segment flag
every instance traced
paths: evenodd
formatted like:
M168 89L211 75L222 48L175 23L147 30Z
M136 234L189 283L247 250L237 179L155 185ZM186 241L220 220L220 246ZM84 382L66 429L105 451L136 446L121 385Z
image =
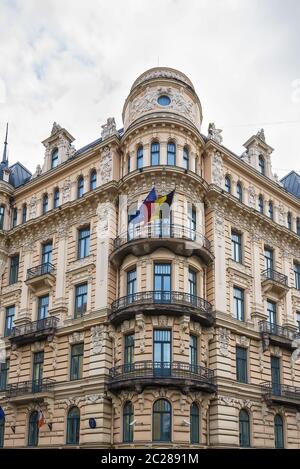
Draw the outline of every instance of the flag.
M0 420L5 420L5 413L2 407L0 405Z
M173 191L156 199L155 203L153 205L153 209L151 213L150 220L148 221L153 221L161 218L161 213L162 207L165 203L166 204L170 207L172 204L175 191L175 188Z
M45 420L44 415L41 409L38 414L38 419L37 424L39 429L46 423Z
M157 193L156 192L155 187L153 187L146 198L143 202L139 208L134 214L130 215L129 216L128 223L137 224L137 223L148 222L150 218L151 214L151 207L152 203L156 201L157 197Z

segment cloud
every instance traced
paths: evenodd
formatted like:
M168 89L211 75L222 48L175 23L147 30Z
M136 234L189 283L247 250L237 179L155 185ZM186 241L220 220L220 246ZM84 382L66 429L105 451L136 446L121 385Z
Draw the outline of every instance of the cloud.
M298 27L300 16L300 3L296 0L286 0L285 4L277 0L134 0L121 1L87 0L83 3L78 0L26 0L0 1L0 27L4 40L0 44L0 136L4 133L6 120L10 122L10 163L19 160L31 170L43 160L43 147L40 142L49 135L53 121L57 121L74 135L77 149L100 136L101 126L108 116L115 116L119 127L123 126L121 116L124 101L134 80L145 70L159 64L180 69L192 79L202 104L204 116L203 129L205 133L209 122L215 122L217 126L223 128L224 144L239 154L243 151L242 144L261 127L265 127L267 141L274 147L273 164L281 176L292 168L300 171L299 155L300 151L299 124L290 121L300 121L300 102L294 99L294 85L300 78L298 46Z

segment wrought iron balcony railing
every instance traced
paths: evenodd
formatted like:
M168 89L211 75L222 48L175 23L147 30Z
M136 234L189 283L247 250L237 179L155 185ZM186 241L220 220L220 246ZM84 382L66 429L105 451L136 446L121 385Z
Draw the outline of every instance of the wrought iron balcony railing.
M163 362L143 361L134 363L121 365L110 369L110 383L116 383L132 381L148 381L151 385L151 381L158 380L163 384L163 380L172 380L191 381L195 383L212 386L213 389L215 386L215 380L214 371L205 367L176 361L172 362Z
M286 287L288 286L288 277L285 275L272 269L267 269L262 272L262 281L271 280L282 285Z
M27 280L31 280L32 279L43 275L50 274L54 275L55 271L55 267L49 262L47 262L35 267L31 268L27 270Z
M261 334L268 334L273 335L287 339L292 341L298 337L298 334L295 332L286 327L282 326L279 325L275 323L271 323L270 321L265 320L259 322L259 330Z
M6 394L8 398L11 398L28 394L44 393L51 392L53 389L55 384L55 380L48 378L44 378L39 380L33 380L16 383L8 384L6 388Z
M117 249L128 242L141 239L150 239L169 238L182 239L188 241L193 241L201 245L209 251L211 250L211 243L205 236L193 229L177 224L171 224L160 222L162 223L150 223L144 226L140 227L139 226L135 227L131 230L130 229L126 232L117 237L114 241L114 248Z
M51 330L51 331L56 329L59 322L59 318L52 316L51 317L47 317L36 321L30 322L21 326L16 326L12 328L10 336L10 340L34 334L40 333L46 331Z
M296 400L300 402L300 388L293 386L289 385L285 385L278 383L267 382L263 382L261 385L262 392L265 397L269 399L284 398L282 399L294 401Z
M147 291L143 292L139 292L122 297L118 299L113 302L111 308L112 312L116 312L121 309L126 308L133 305L154 304L163 305L167 304L174 305L190 306L198 309L206 313L210 314L212 311L212 305L207 301L197 296L192 295L188 293L175 291Z

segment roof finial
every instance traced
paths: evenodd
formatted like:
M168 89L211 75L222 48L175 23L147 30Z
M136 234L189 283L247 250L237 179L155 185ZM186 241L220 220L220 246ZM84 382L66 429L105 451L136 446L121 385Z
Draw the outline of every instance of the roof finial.
M7 147L8 143L7 138L8 140L8 122L6 125L6 132L4 144L3 156L2 163L8 163Z

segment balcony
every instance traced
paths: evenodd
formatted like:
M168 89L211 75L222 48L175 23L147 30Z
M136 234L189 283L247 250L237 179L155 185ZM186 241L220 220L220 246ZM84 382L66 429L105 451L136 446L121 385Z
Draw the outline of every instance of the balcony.
M49 263L44 263L40 265L27 270L27 274L26 283L33 292L37 291L44 288L49 288L53 286L55 281L55 269L52 264L48 262Z
M132 233L128 231L118 237L114 241L114 250L110 257L110 259L114 265L119 266L128 254L132 254L135 256L141 256L150 254L158 248L164 247L170 250L176 254L188 257L193 255L197 255L207 264L211 263L214 258L211 249L211 243L205 236L187 227L175 224L150 223L145 226L134 229Z
M187 293L175 291L146 291L132 294L119 298L112 303L110 312L108 318L113 324L117 324L127 319L129 319L140 313L155 315L182 315L187 314L194 320L208 327L212 325L214 321L212 313L212 305L207 301L199 297Z
M279 297L283 297L289 289L288 284L288 277L285 275L272 269L267 269L262 272L262 289L265 294L271 292L275 293L279 295Z
M55 381L49 378L45 378L38 381L33 380L10 384L7 385L6 390L6 396L9 401L13 403L25 404L31 401L37 401L41 402L48 398L53 396Z
M49 317L25 324L21 326L15 327L12 328L9 338L12 344L19 345L23 345L32 343L38 341L44 340L54 335L56 331L59 320L57 317Z
M264 398L269 405L276 404L298 406L300 407L300 388L294 386L279 384L273 384L270 382L261 382L262 393Z
M280 346L286 348L290 350L298 347L293 345L293 341L298 338L298 334L292 330L287 327L276 324L265 320L259 322L259 330L263 340L263 349L264 351L268 349L270 343L274 345Z
M111 369L108 386L111 391L118 391L124 389L134 389L138 392L142 392L145 387L165 386L179 388L185 393L191 390L197 390L209 393L215 393L216 387L214 375L214 371L205 367L181 362L162 362L142 361L137 363L122 365Z

